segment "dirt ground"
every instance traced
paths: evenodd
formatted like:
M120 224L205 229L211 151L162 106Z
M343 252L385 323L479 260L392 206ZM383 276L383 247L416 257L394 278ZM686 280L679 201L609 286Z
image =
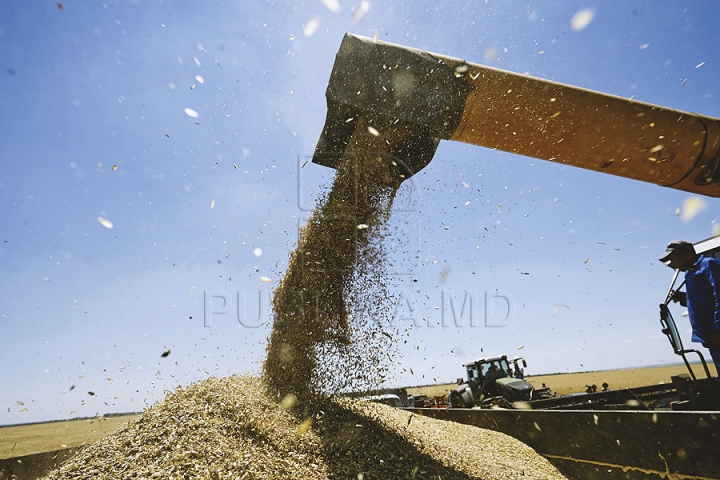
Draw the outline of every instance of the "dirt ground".
M587 385L596 385L599 392L602 383L607 382L611 390L615 390L664 383L670 383L672 375L687 373L687 369L683 364L674 366L640 368L617 370L561 374L529 376L525 379L538 388L544 384L559 395L585 392ZM412 388L408 388L408 395L424 394L430 397L445 395L458 385L455 384L438 385ZM700 365L693 365L693 369L699 378L704 378L704 373ZM711 375L718 375L713 365L709 364Z

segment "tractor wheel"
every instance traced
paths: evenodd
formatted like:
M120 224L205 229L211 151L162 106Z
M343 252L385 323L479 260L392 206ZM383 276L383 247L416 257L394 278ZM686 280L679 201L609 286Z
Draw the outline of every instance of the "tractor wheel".
M465 402L464 401L460 393L453 391L450 395L450 402L451 408L466 408Z

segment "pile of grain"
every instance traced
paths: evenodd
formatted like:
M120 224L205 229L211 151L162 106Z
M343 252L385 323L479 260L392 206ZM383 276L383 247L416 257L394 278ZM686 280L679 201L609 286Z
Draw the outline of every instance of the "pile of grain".
M544 459L527 446L503 434L418 416L382 405L366 403L336 397L319 399L305 417L289 405L273 402L260 379L243 377L209 379L169 394L165 400L146 410L139 419L130 422L106 438L84 449L59 469L49 474L45 479L108 478L309 479L343 478L348 479L432 478L451 479L512 479L516 478L555 479L564 478Z

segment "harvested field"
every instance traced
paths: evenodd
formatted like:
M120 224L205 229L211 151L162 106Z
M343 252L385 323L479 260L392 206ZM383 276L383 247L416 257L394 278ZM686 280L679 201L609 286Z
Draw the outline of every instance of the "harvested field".
M570 374L540 375L527 378L529 382L536 386L540 386L544 383L561 395L584 392L586 385L596 385L599 391L603 382L608 382L610 390L615 390L664 383L670 383L672 375L687 373L687 368L683 365L676 366L626 369L609 371L589 372ZM704 376L701 365L693 366L696 375L700 378ZM713 365L709 365L711 375L717 375Z
M585 392L586 386L595 384L600 389L603 382L608 382L610 389L615 390L664 383L670 383L672 375L687 373L685 365L674 365L676 366L638 368L602 371L529 376L525 379L538 388L544 383L560 395ZM445 395L457 386L453 383L436 385L408 388L408 394L424 394L430 397ZM704 377L701 365L692 365L697 377ZM717 375L713 365L709 365L711 375Z
M46 479L91 478L102 474L110 478L242 478L265 479L292 478L323 479L332 478L373 479L404 478L481 479L559 479L564 478L549 462L525 445L506 435L459 424L420 417L387 406L327 396L305 412L275 404L258 378L231 377L209 379L172 393L162 402L145 411L138 419L129 422L107 437L83 450L59 469L49 474ZM463 449L456 448L458 438L462 438Z
M0 428L0 459L10 458L90 444L103 438L127 422L137 418L137 414L62 421L24 425L10 426Z

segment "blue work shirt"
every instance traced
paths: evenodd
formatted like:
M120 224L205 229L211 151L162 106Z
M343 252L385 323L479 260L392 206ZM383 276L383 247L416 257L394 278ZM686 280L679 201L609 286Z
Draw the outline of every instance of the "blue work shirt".
M711 334L720 334L720 260L711 257L701 256L685 274L688 313L692 329L692 342L709 343Z

